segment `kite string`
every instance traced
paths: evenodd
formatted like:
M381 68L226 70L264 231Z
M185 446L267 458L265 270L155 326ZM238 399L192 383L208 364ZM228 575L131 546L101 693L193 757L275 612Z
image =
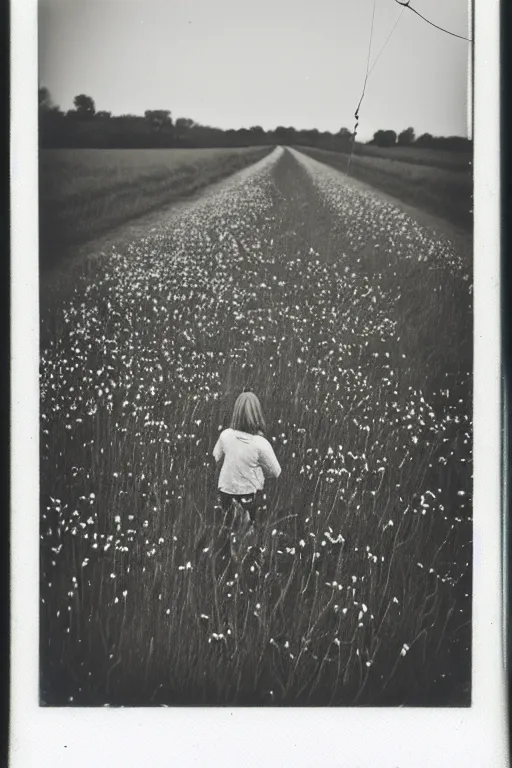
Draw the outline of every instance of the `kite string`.
M370 69L369 64L372 42L374 18L375 16L375 1L373 6L372 23L370 37L367 66L362 94L355 113L355 119L356 119L347 166L347 174L349 170L355 144L355 140L359 123L359 111L365 94L367 82L380 57L387 45L399 22L406 8L410 10L431 26L447 34L466 41L473 44L473 40L469 38L454 33L434 23L425 17L410 5L411 0L395 0L396 3L402 7L401 12L388 36Z
M371 74L381 56L389 41L400 21L405 10L403 7L394 25L380 50L369 71L368 78Z
M373 8L371 24L369 43L366 70L363 86L363 90L356 112L356 118L358 113L365 94L366 88L367 83L369 75L371 53L373 38L374 22L375 18L376 6L376 0L374 0L373 4Z
M454 33L436 24L428 19L410 5L411 0L401 1L403 0L396 0L394 1L405 9L406 8L413 12L423 20L433 27L447 34L460 39L464 40L473 44L473 40L464 36Z
M365 95L366 87L369 75L371 51L373 38L374 23L376 7L376 0L374 0L373 5L368 52L365 77L364 80L362 93L355 113L356 122L352 136L351 148L348 160L347 169L347 174L349 170L357 131L359 117L359 110Z

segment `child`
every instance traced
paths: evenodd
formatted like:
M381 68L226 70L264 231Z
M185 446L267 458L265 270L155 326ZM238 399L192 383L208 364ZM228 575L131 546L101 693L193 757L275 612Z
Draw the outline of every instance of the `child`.
M222 461L218 483L221 506L225 513L234 508L233 501L238 502L248 512L253 524L256 509L264 505L263 490L265 479L278 477L282 471L270 444L264 436L265 424L260 402L253 392L244 392L236 399L230 427L222 432L213 450L213 455L219 467Z

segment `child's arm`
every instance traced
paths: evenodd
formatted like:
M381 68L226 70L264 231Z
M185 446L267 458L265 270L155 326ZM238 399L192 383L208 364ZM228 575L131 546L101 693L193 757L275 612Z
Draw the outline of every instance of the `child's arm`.
M260 463L266 478L277 478L281 473L281 468L270 443L266 439L260 448Z
M213 450L213 454L215 461L219 464L224 457L224 449L222 437L222 432L215 445Z
M219 483L220 473L222 466L222 461L218 461L220 462L216 462L214 474L214 488L218 490Z
M215 488L218 488L219 479L224 457L224 449L222 441L222 433L218 439L214 447L213 451L213 455L216 463L214 477Z

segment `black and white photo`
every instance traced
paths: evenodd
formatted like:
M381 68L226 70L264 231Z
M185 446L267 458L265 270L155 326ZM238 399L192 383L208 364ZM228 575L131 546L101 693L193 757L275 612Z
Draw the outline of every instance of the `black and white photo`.
M13 727L10 747L25 764L157 764L170 759L184 765L239 761L250 766L323 763L333 748L341 765L503 765L503 698L500 694L499 518L498 233L496 228L496 131L491 118L498 86L491 44L497 8L464 1L326 0L316 3L153 0L39 0L17 5L13 18L13 324Z
M292 10L286 3L254 6L158 3L41 0L39 36L41 439L40 443L41 551L40 692L42 705L467 706L471 700L472 418L472 152L469 79L471 36L469 9L463 0L446 6L441 31L396 2L332 3Z

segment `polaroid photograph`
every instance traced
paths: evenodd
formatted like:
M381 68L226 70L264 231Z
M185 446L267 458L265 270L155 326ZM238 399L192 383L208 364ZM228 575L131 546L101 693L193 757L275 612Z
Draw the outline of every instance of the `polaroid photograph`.
M499 2L380 0L246 3L229 0L26 0L12 4L13 498L12 765L219 765L236 759L244 765L316 765L328 759L341 766L506 766L500 479L499 212Z

